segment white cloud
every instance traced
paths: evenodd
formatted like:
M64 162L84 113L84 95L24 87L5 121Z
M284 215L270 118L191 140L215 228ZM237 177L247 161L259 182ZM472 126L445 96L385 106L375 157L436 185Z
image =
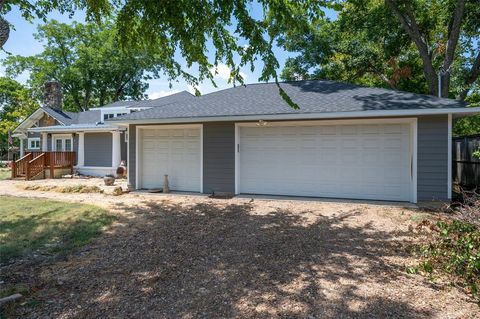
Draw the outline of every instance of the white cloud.
M230 77L230 69L226 64L222 63L220 63L216 68L214 67L211 68L210 71L214 76L215 78L219 78L223 80L228 81ZM244 72L240 72L240 74L243 78L244 80L246 79L246 75Z
M170 89L172 90L164 90L156 91L152 93L148 94L149 98L151 99L155 99L166 96L174 94L179 92L181 91L174 89Z

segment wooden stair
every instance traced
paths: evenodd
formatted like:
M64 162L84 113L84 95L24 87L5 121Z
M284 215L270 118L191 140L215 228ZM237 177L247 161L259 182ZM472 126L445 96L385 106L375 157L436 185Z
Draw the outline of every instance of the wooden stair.
M35 178L42 174L42 178L45 178L47 169L50 172L49 177L54 179L55 169L62 169L69 168L72 175L76 156L75 152L30 152L18 160L12 162L12 179L21 179L30 180Z

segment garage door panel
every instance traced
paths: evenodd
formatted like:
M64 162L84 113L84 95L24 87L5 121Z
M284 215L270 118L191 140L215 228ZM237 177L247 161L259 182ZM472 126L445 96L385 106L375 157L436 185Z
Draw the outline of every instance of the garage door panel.
M201 152L200 147L200 129L172 128L166 129L142 129L140 134L142 149L141 159L142 163L141 168L141 188L158 188L163 187L164 177L165 174L169 175L169 185L172 190L187 191L200 191L200 156Z
M411 192L410 159L410 124L369 124L367 125L328 125L265 127L240 127L239 183L240 192L285 195L312 196L375 199L409 201Z

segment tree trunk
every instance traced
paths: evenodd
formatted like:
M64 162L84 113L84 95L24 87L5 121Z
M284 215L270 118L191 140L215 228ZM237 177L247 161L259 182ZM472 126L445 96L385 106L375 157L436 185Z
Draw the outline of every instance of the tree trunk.
M414 17L414 10L408 6L407 12L401 12L395 0L386 0L387 4L394 14L399 20L402 26L415 44L422 61L423 70L428 86L428 93L431 95L438 95L438 81L437 74L433 66L428 47L423 38L420 32L420 29Z

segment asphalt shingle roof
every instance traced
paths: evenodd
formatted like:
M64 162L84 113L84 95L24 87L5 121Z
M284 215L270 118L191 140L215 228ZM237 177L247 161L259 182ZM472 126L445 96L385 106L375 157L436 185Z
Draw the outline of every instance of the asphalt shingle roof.
M331 81L317 80L309 80L307 81L283 82L279 84L299 109L292 108L279 94L279 89L276 83L267 83L251 84L223 90L190 99L167 105L161 108L155 108L119 117L113 120L136 120L182 118L233 116L318 113L337 112L349 112L379 110L439 109L446 108L465 108L466 103L455 100L379 88L373 88Z
M100 121L101 110L90 110L83 112L74 112L58 110L45 106L41 108L50 115L65 125L90 124L94 124ZM105 107L118 107L122 106L127 107L158 107L182 101L186 101L190 99L194 99L193 95L186 91L182 91L177 93L151 100L131 101L118 101L102 106Z

